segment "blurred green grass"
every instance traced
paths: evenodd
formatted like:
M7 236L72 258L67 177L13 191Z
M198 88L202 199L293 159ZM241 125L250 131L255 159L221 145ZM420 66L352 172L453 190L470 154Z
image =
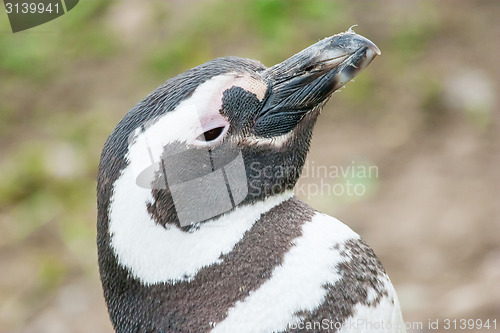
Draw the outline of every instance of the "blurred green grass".
M172 37L169 43L161 43L150 50L146 65L153 73L161 73L163 78L165 74L171 75L204 62L214 57L227 55L227 49L234 53L242 49L241 56L251 57L256 55L256 50L265 57L261 59L264 63L273 64L283 60L284 51L295 48L299 49L309 44L313 40L325 37L335 31L348 29L350 20L349 16L338 2L317 0L309 1L244 0L236 2L216 1L205 3L193 10L197 12L179 29L171 33ZM159 19L163 20L174 19L175 13L167 12L164 16L160 15ZM335 21L333 29L328 29L325 36L324 27ZM220 45L222 40L231 41L235 45Z
M67 14L63 20L56 20L34 28L27 33L10 34L3 32L0 41L0 67L3 75L20 77L24 77L33 81L41 81L42 84L53 75L59 75L64 68L63 64L69 65L74 64L76 60L86 59L94 59L102 57L112 56L116 47L114 43L115 39L107 33L107 30L100 18L112 1L84 1L78 6L78 10ZM3 12L1 25L6 31L7 27L7 16Z

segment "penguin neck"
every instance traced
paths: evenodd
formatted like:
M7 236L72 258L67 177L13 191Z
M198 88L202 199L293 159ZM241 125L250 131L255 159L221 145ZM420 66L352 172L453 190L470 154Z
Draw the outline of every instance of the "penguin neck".
M289 191L269 197L263 200L240 206L229 212L215 219L204 222L199 227L188 232L183 231L173 224L164 226L157 224L147 211L147 203L152 201L151 190L140 190L130 191L125 172L115 184L114 192L108 214L109 220L109 243L119 265L126 269L133 277L145 285L164 283L174 284L183 281L190 281L200 269L218 262L221 256L231 251L234 246L262 215L293 196L293 192Z
M117 332L134 332L141 328L145 331L158 332L179 332L183 331L198 332L211 330L211 323L221 322L226 316L228 312L237 302L242 301L252 292L258 289L271 278L275 269L285 263L285 255L294 245L295 239L301 236L304 223L312 220L316 213L313 209L293 197L289 198L282 196L269 198L252 206L243 206L236 208L233 212L208 223L221 223L225 216L229 216L234 219L223 228L233 231L229 238L227 232L216 235L203 234L203 241L211 239L210 247L217 247L220 252L213 256L211 265L209 260L192 277L182 276L177 280L167 279L163 275L157 280L165 282L144 283L144 279L133 276L130 269L120 264L115 250L110 246L109 233L99 233L97 237L109 239L99 244L99 253L100 270L104 293L111 319ZM199 256L208 257L202 248L191 257L187 258L185 253L175 253L186 261L168 268L178 272L180 267L186 268L186 262ZM220 244L231 238L235 243L230 250L223 254ZM244 224L253 225L246 231L234 232L233 224ZM263 212L254 222L250 217L258 210ZM160 261L171 260L171 253L167 253ZM161 261L156 269L163 270L165 265ZM239 218L232 214L238 211ZM138 260L151 260L148 258L139 258ZM220 240L214 237L225 237Z

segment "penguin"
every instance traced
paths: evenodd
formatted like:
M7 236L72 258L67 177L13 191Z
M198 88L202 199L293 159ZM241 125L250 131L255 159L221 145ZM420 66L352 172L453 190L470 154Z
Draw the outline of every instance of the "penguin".
M104 145L98 171L97 198L97 242L99 271L105 300L113 327L119 333L146 332L150 333L201 332L405 332L404 324L396 292L382 265L370 247L350 228L338 220L317 211L294 196L293 189L301 173L309 149L313 129L322 108L334 91L342 87L370 64L380 51L374 43L350 30L321 40L280 63L269 68L255 60L233 57L218 58L193 68L166 81L129 111L112 132Z

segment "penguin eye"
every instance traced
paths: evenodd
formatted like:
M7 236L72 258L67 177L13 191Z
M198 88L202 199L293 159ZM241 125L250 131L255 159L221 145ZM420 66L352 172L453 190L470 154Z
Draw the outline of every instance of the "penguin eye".
M216 140L223 132L225 128L226 127L217 127L206 131L197 138L197 140L204 141L208 142Z

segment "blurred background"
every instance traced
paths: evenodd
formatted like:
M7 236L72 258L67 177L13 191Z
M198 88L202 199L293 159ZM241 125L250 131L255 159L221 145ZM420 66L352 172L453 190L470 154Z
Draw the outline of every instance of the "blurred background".
M305 174L299 195L312 206L342 220L360 234L377 252L398 292L406 322L451 318L496 319L500 326L500 207L498 197L500 186L500 115L499 111L500 1L301 1L249 0L237 1L83 0L69 13L40 27L12 34L3 6L0 10L0 332L68 333L112 332L100 288L95 242L96 204L96 175L101 149L109 133L129 109L168 78L215 57L232 55L257 59L270 67L318 40L358 24L354 30L376 42L383 54L327 104L317 125L308 161L309 165L345 168L356 166L376 166L377 174L317 177ZM362 195L349 195L313 190L317 183L360 184L365 190Z

